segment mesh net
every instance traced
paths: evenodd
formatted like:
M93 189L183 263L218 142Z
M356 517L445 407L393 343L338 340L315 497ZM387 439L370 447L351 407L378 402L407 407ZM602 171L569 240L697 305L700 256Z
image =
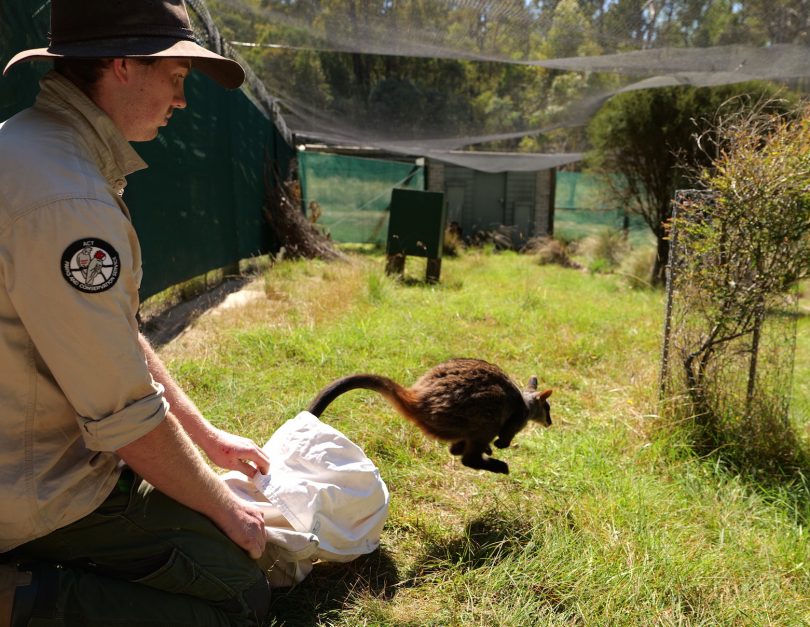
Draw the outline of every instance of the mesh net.
M411 163L302 151L298 156L303 203L309 217L326 230L335 241L384 244L387 235L389 208L393 188L424 189L424 168Z
M588 145L579 127L613 94L634 89L679 85L710 86L759 79L781 80L801 88L810 67L810 13L806 0L743 0L613 0L605 3L585 0L249 0L209 0L225 38L244 54L276 99L293 133L326 142L373 146L392 152L455 159L460 148L476 146L475 167L489 171L550 168L563 152L572 160ZM522 153L522 158L503 159L504 151Z

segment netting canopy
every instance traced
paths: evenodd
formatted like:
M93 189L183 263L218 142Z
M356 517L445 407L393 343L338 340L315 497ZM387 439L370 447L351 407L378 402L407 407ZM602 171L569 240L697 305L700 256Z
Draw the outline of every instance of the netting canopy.
M628 90L675 85L710 86L760 79L782 81L801 87L810 70L810 3L806 0L306 0L209 0L208 4L228 45L245 57L276 100L287 124L296 136L327 143L371 146L396 153L429 156L453 163L474 158L477 169L493 171L553 167L576 160L587 146L581 127L611 95ZM521 152L521 157L504 157L503 152Z

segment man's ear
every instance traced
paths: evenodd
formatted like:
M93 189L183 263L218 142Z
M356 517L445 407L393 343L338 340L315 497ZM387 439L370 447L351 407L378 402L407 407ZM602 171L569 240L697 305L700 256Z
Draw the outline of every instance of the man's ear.
M132 60L125 58L113 58L109 66L113 75L118 82L125 83L129 82L131 73Z

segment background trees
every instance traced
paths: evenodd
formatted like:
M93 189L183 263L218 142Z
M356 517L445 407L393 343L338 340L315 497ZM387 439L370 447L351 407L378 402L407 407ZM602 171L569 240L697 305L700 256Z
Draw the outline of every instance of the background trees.
M239 48L293 120L304 120L298 127L362 138L392 140L404 137L437 138L457 137L477 149L532 151L575 151L587 148L587 137L581 128L607 94L638 78L609 71L568 71L524 64L539 60L588 58L631 51L648 52L656 49L737 44L759 46L778 43L805 43L808 10L804 0L740 0L618 0L608 3L591 0L483 0L459 2L446 0L208 0L227 40L256 43L259 47ZM697 58L689 71L700 72L715 66L712 60ZM638 77L649 76L654 67L639 68ZM655 54L645 58L655 65ZM663 74L673 70L662 64Z
M292 128L312 132L312 136L346 138L365 145L389 146L393 142L418 139L439 149L503 150L533 152L576 152L592 149L591 163L605 172L621 173L624 184L615 190L628 210L641 215L657 239L658 255L651 282L662 283L669 247L665 229L674 190L691 184L676 162L699 166L707 157L697 150L693 136L701 132L723 102L736 94L749 93L753 102L776 91L762 82L709 88L671 87L641 90L634 82L659 72L659 83L670 84L723 67L728 81L752 59L730 43L755 48L777 44L806 44L810 15L809 0L618 0L608 3L592 0L467 0L209 0L222 23L226 39L253 42L262 47L242 48L253 68L280 102ZM589 65L530 65L538 60L589 60L632 52L625 66L588 70ZM658 50L676 51L705 46L722 46L695 54L655 54ZM768 74L768 64L759 58L757 72ZM612 98L599 110L610 94L628 90ZM704 75L697 83L712 84ZM792 63L806 66L799 56Z
M715 155L714 144L704 144L705 150L699 148L696 138L713 125L722 105L726 114L742 110L761 100L768 100L773 108L787 102L775 100L779 91L773 85L758 82L711 88L678 87L635 91L616 96L601 109L589 124L589 137L593 147L589 160L592 167L607 174L619 174L621 177L607 177L615 195L627 209L640 215L655 236L657 243L657 257L650 280L654 284L662 284L669 253L667 225L672 213L672 200L677 189L693 187L695 172L709 163Z

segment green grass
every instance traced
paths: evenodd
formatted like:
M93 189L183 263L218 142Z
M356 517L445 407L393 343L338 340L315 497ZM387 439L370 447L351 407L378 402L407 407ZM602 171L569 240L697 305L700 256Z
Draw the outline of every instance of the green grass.
M177 377L212 422L264 442L282 422L298 414L323 384L339 376L360 371L383 373L408 385L436 362L457 355L495 361L522 383L534 373L552 393L553 427L525 429L499 457L511 464L509 476L478 473L460 465L442 445L429 441L373 394L357 390L338 399L323 417L363 447L379 468L391 492L391 509L379 550L350 564L318 564L303 585L274 594L274 608L278 625L779 625L810 625L810 552L806 528L810 513L807 485L764 486L728 469L720 457L696 458L682 433L651 430L655 409L664 296L659 292L627 289L620 278L538 265L525 255L472 252L444 261L440 285L423 285L419 259L407 267L410 279L400 284L384 276L382 256L353 254L351 263L283 262L270 268L258 285L268 297L241 308L199 318L192 330L161 351ZM797 359L797 374L806 370L807 354Z

